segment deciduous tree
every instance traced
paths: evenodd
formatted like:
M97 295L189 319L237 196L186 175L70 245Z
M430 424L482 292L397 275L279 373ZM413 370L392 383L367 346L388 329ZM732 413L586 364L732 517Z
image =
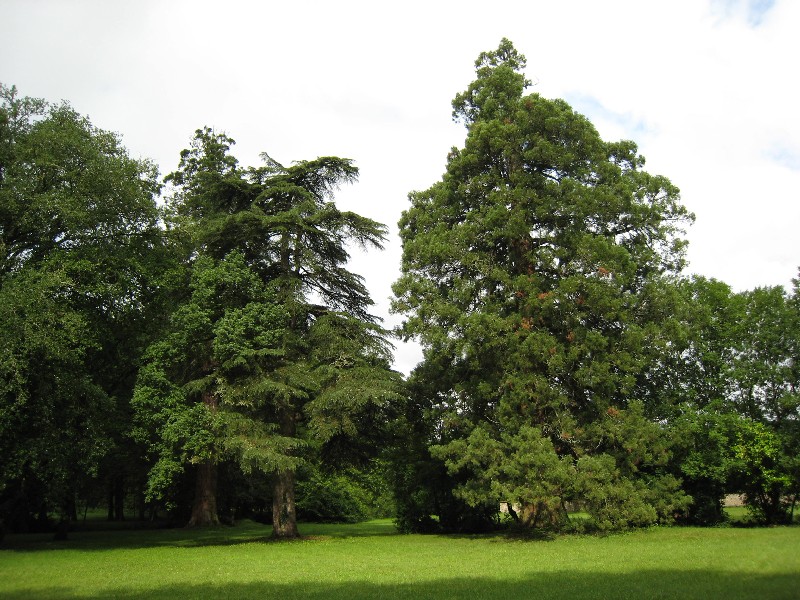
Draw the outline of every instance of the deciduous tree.
M0 492L5 506L22 507L11 520L21 526L36 512L60 511L65 518L75 515L76 494L98 471L102 459L122 444L130 421L125 411L135 377L138 357L147 337L166 259L154 196L159 188L153 164L131 158L116 135L99 129L65 103L53 106L40 100L18 97L15 89L0 86L0 349L0 441L3 458L0 470Z

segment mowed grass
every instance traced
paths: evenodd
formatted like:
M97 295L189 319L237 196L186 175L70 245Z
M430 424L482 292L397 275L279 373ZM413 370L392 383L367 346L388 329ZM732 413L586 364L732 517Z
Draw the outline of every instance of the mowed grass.
M398 535L390 521L376 521L355 525L302 525L301 532L307 537L300 542L267 542L270 528L247 521L235 527L200 530L121 531L72 533L68 542L54 543L49 536L7 536L0 549L0 598L170 598L313 598L317 599L476 598L650 599L663 598L733 599L800 598L800 527L766 528L658 528L608 536L557 536L551 539L522 539L506 535L466 536Z

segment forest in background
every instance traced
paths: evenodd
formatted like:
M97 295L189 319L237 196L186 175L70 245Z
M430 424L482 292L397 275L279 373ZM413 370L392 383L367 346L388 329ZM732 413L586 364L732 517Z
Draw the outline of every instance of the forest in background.
M66 530L88 508L105 507L109 519L140 518L204 526L252 515L272 522L276 537L297 537L297 520L342 521L392 515L402 531L483 531L499 526L501 502L518 528L611 530L660 523L716 524L723 520L722 501L726 493L742 493L757 522L790 523L800 482L800 366L800 283L735 293L722 281L685 275L683 230L693 219L668 178L647 173L633 141L602 141L590 122L564 102L526 93L525 58L505 39L496 50L480 54L473 83L453 100L454 118L466 125L465 146L449 151L445 175L427 190L414 192L399 224L404 253L393 308L406 319L397 332L386 331L372 314L368 283L347 268L349 247L379 250L388 231L383 224L335 207L335 190L358 180L358 170L348 158L323 157L282 165L263 153L260 166L241 166L232 153L233 138L208 128L198 129L174 171L161 180L154 164L131 158L117 135L101 130L70 106L19 96L14 88L0 87L0 518L8 531ZM391 369L391 336L419 339L425 357L407 379ZM586 520L569 520L570 511L588 514Z

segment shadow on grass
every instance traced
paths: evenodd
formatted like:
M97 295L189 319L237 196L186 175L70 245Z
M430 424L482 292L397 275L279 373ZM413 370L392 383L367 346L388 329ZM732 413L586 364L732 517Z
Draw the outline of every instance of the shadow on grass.
M322 536L334 538L353 538L398 535L398 532L392 520L388 519L376 520L353 524L331 524L301 523L298 525L301 535L308 536Z
M19 552L57 551L61 550L104 551L112 549L141 549L161 547L187 548L192 547L230 546L248 543L281 543L310 542L333 539L397 535L397 531L390 520L373 521L355 524L299 524L301 539L285 542L271 539L272 527L248 520L244 520L235 526L220 526L204 528L189 528L101 531L71 531L66 541L53 541L53 533L8 535L0 545L0 550Z
M379 598L383 600L431 598L440 599L486 599L545 598L571 600L592 599L701 599L724 598L728 600L757 598L761 600L797 598L800 587L800 574L763 575L699 570L695 571L650 570L626 574L604 574L568 571L544 573L531 573L524 578L512 581L501 581L483 577L442 579L415 583L387 584L360 581L349 583L307 582L292 585L261 582L214 585L168 585L147 589L122 589L111 586L95 594L83 595L78 590L65 587L41 587L4 594L6 600L29 598L76 598L85 600L107 598L175 599L180 598L279 598L284 599L303 598L325 600L343 598L354 600Z
M31 552L77 550L82 552L103 551L118 549L128 550L167 547L181 548L215 546L229 546L246 543L267 541L271 533L271 528L262 526L260 531L251 527L238 531L234 528L220 527L197 529L174 529L159 531L146 531L70 532L67 540L54 542L52 534L9 535L0 546L0 550L16 552Z

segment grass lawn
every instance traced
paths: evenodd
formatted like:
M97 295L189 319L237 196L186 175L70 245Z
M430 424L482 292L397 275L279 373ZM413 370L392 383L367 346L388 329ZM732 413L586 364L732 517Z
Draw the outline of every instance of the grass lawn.
M302 525L305 540L285 543L265 542L271 528L246 521L232 528L71 533L69 542L54 543L49 536L7 536L0 549L0 598L170 598L315 598L319 599L470 598L654 599L658 598L739 599L800 598L800 527L766 528L658 528L610 536L559 536L552 539L524 540L502 535L473 536L397 535L390 521L374 521L356 525Z

